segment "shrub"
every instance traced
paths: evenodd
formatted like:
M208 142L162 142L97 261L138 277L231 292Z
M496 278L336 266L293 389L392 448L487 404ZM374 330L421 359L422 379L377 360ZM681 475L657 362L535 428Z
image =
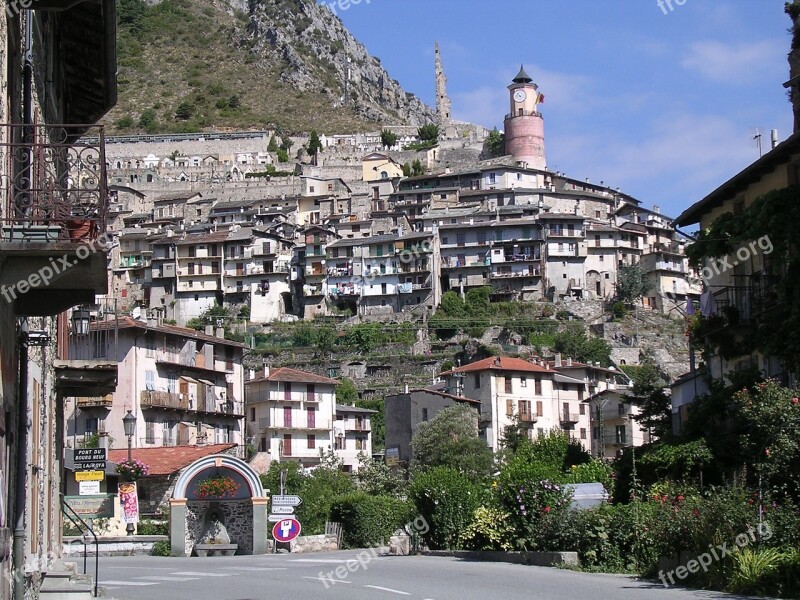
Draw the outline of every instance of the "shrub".
M170 542L166 540L161 540L154 543L150 553L151 556L158 556L167 557L171 556L171 549Z
M475 510L472 521L463 533L464 548L474 550L499 550L508 551L514 549L511 541L514 529L509 522L509 514L499 509L492 507L481 506Z
M754 550L746 547L731 555L731 572L727 590L734 593L762 596L771 595L779 586L778 574L785 563L789 561L790 555L780 550L773 548L766 548Z
M471 478L450 467L437 467L428 471L415 474L410 487L409 496L419 514L428 522L429 530L423 537L430 549L456 549L461 547L465 533L473 518L475 511L482 503L485 493L482 487Z
M142 520L137 525L137 535L169 535L169 525L168 521Z
M628 310L625 304L621 301L618 301L613 304L612 309L612 315L615 320L623 320L627 316Z
M334 500L331 506L331 520L342 523L343 527L343 546L349 548L358 548L371 547L387 543L394 531L401 527L411 519L411 509L406 502L390 496L376 496L370 495L365 492L355 492Z

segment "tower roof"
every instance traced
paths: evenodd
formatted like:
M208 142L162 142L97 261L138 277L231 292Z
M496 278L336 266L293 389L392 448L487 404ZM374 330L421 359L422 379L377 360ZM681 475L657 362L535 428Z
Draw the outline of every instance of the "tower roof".
M525 72L523 64L521 65L520 70L516 77L513 80L514 83L532 83L533 79Z

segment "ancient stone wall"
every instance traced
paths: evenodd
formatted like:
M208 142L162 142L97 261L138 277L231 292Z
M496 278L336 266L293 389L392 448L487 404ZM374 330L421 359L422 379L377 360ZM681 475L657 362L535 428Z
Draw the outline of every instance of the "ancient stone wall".
M188 501L186 511L187 526L186 531L186 555L191 556L193 548L203 534L206 516L211 510L216 509L222 514L224 524L232 543L238 544L237 554L252 554L253 548L253 510L252 503L250 499L235 501Z

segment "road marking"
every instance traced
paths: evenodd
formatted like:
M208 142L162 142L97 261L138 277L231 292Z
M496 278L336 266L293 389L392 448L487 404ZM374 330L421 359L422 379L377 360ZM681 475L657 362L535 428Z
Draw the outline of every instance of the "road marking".
M364 587L375 589L388 592L393 593L400 595L411 595L410 593L402 591L384 587L371 585L365 585Z
M121 586L146 586L155 585L158 583L152 582L143 582L121 581L108 581L102 580L101 584L104 588L106 585Z
M222 567L226 570L243 571L277 571L288 570L288 567Z
M326 582L330 583L332 579L324 577L320 577L304 576L303 579L306 579L318 581L325 583ZM333 583L336 584L340 583L347 584L352 584L353 582L348 581L340 579L333 579Z
M360 562L358 558L348 558L346 559L291 559L290 563L291 562L306 563L326 563L337 564L356 563ZM380 557L375 557L370 559L370 561L383 560L387 560L386 558Z
M183 577L161 576L142 576L140 577L136 577L136 579L143 579L161 582L179 582L194 581L198 579L197 577Z
M227 577L232 575L228 573L223 574L219 573L201 572L191 572L188 571L184 572L174 572L170 575L182 575L202 577Z

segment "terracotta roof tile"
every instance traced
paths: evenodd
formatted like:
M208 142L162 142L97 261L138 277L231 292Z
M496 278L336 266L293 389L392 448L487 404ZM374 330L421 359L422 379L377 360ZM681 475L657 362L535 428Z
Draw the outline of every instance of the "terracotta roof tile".
M322 376L312 373L286 367L282 367L271 371L268 377L261 377L245 382L246 384L254 382L267 380L269 381L307 383L314 383L334 385L338 385L338 380Z
M155 476L169 475L179 471L199 459L210 455L223 453L232 448L236 447L236 444L214 444L216 445L193 446L184 446L132 449L132 458L138 459L149 467L149 476ZM118 463L127 459L128 453L127 449L108 450L108 458L111 462Z
M454 373L462 373L482 371L486 370L509 371L516 371L540 373L555 373L550 369L519 358L499 357L490 357L452 370L441 374L446 375Z

